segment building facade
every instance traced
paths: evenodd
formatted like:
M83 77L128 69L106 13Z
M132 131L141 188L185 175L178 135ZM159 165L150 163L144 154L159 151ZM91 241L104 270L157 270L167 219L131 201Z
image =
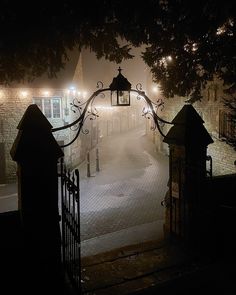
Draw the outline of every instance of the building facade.
M68 106L70 102L70 93L65 89L58 89L14 88L0 88L0 95L1 99L0 108L0 152L1 156L0 169L1 172L0 177L0 183L6 183L15 181L16 177L16 164L11 160L10 151L18 132L17 127L25 111L30 104L36 104L41 110L51 124L53 128L67 125L71 120L71 112ZM64 130L55 133L54 135L59 145L62 145L69 141L73 135L71 130ZM75 153L78 159L78 151L74 150L79 147L80 143L78 139L71 148L71 150L65 150L65 158L67 163L70 163L74 157Z
M70 71L70 76L66 77L71 81L71 86L66 88L62 87L61 88L55 87L56 83L50 80L41 81L37 85L34 83L30 84L30 83L8 87L0 87L0 184L8 183L16 181L16 174L17 170L16 163L11 158L10 151L18 132L17 127L25 111L30 104L36 104L40 109L51 124L53 128L65 126L74 119L74 114L70 107L70 103L73 102L74 97L83 96L84 94L82 90L83 82L81 56L79 54L74 63L76 62ZM64 150L66 163L69 165L73 162L78 164L81 160L80 150L81 142L79 138L71 146L71 147ZM61 131L53 133L59 145L67 144L74 135L74 131L70 129L66 129ZM48 84L47 88L43 87L44 84ZM65 73L69 75L69 70ZM59 83L57 80L57 86Z
M65 126L77 119L79 115L79 110L72 106L73 104L80 105L83 109L84 103L96 89L84 91L84 79L81 56L80 55L71 75L70 83L67 88L50 86L46 88L40 87L44 83L40 83L36 87L30 84L11 87L0 87L0 184L15 182L16 180L17 167L15 162L11 160L10 151L18 132L17 127L25 111L30 104L36 104L54 128ZM104 98L96 97L93 103L93 107L98 116L96 117L88 115L79 137L71 144L63 148L64 154L64 161L69 169L73 169L86 159L87 152L95 148L103 138L118 133L124 132L140 125L144 124L145 120L142 116L142 112L143 104L139 102L135 96L131 97L131 106L125 107L112 107L111 104L109 90ZM52 133L60 146L68 144L75 138L78 128L79 127L75 125L71 127L57 132ZM50 85L50 80L47 80L47 85Z
M223 103L223 98L225 95L223 92L224 87L221 81L215 79L207 84L207 87L202 92L203 98L199 101L193 104L194 107L202 118L204 122L204 125L211 136L214 142L208 146L207 154L212 157L212 171L213 175L223 175L236 173L236 152L234 148L227 143L230 139L236 137L236 127L234 122L230 118L230 113ZM156 93L152 91L155 86L149 78L148 92L153 101L157 100L159 98L163 99L164 103L164 108L159 108L158 113L164 119L170 122L180 110L187 102L187 98L185 97L164 98L156 87ZM149 137L152 139L156 146L157 151L161 152L168 155L168 148L167 144L163 143L163 138L158 131L150 131L150 125L148 129ZM165 124L162 128L165 135L169 131L170 125Z

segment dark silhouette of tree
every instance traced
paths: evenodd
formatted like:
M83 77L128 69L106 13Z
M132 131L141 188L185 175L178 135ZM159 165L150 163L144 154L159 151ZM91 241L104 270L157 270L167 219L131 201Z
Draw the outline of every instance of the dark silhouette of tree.
M146 0L145 2L114 0L77 1L69 0L62 1L56 5L48 1L33 1L26 4L19 2L13 4L10 0L2 1L0 16L0 84L7 83L12 81L26 79L30 80L45 73L50 77L55 77L58 71L63 68L68 58L67 50L77 47L79 51L84 47L89 48L96 53L98 59L104 57L109 60L119 63L124 59L132 58L130 52L131 46L147 45L141 56L152 71L154 81L161 83L162 91L167 98L175 95L186 96L193 102L201 98L201 90L214 75L223 81L228 91L235 92L236 83L235 24L236 2L228 0L223 1L207 0L192 1L186 0Z

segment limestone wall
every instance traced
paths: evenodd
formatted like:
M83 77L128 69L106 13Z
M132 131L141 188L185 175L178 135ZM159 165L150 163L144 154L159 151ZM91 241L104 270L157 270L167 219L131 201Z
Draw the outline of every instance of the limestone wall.
M40 97L45 97L44 89L32 88L23 89L19 88L10 88L2 87L0 90L0 143L3 148L2 148L1 152L5 154L1 156L0 169L5 170L0 174L1 176L0 183L5 183L12 182L16 180L16 171L17 169L16 164L11 158L10 154L10 150L17 135L18 131L17 127L25 111L29 105L33 103L33 98ZM66 119L64 111L66 107L65 103L66 93L64 90L50 89L48 91L48 97L61 97L61 118L55 119L49 119L49 120L53 127L63 126L65 123L65 119ZM60 142L65 142L69 140L70 134L66 131L61 131L54 134L56 140ZM64 150L66 158L69 158L68 151Z
M219 114L220 110L224 110L225 108L222 102L222 98L226 95L223 94L223 85L219 81L215 80L208 84L206 88L203 92L203 99L197 102L193 105L204 121L204 125L214 141L214 143L209 145L207 152L213 159L213 175L220 175L236 173L236 167L235 163L236 159L236 152L233 147L228 144L219 137ZM172 121L172 120L183 106L186 102L187 98L180 97L168 98L170 99L163 98L165 104L164 109L158 111L160 116L168 121ZM148 127L148 137L155 143L157 151L168 155L168 146L162 142L163 139L157 130L154 134ZM154 102L160 95L149 94ZM165 135L170 127L170 126L166 125L162 128Z

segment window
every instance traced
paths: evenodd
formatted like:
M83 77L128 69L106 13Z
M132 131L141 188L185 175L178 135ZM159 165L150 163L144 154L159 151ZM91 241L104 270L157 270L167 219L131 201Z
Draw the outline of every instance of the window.
M209 86L207 90L207 97L208 101L217 101L218 95L218 86L217 84L213 84Z
M61 98L59 97L54 97L50 98L33 98L33 103L35 103L40 109L46 117L47 118L49 119L54 118L61 118Z
M225 111L221 110L220 109L219 116L219 137L230 142L234 140L235 140L236 126L236 125L231 114Z

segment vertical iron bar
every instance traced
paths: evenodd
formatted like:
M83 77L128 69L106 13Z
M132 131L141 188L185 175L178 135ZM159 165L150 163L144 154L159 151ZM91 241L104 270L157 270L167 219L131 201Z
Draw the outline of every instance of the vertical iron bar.
M80 227L80 198L79 175L79 171L76 169L74 173L72 173L66 169L62 158L61 161L61 197L62 231L62 254L63 264L64 268L67 273L69 279L76 290L79 290L79 294L82 294L81 281L81 258Z
M70 197L68 189L69 187L69 171L67 171L67 175L66 184L67 185L66 192L66 201L67 211L66 209L67 215L67 228L66 226L67 232L67 268L69 272L69 273L71 277L70 270L70 233L69 229L70 221L70 210L69 212L70 204Z
M79 268L78 273L79 271L79 294L82 294L81 277L81 240L80 235L81 237L80 226L80 182L79 184L80 179L79 170L77 169L76 168L75 172L77 184L76 186L77 190L77 221L78 219L77 226L77 230L78 248L78 254Z
M72 274L72 269L71 265L72 257L72 251L71 246L72 248L72 244L71 237L72 239L71 232L71 198L70 185L71 187L70 182L70 176L71 174L69 170L68 172L68 186L69 190L68 199L69 200L68 207L69 217L68 215L69 219L69 230L70 228L69 233L69 264L70 274Z
M169 190L170 206L170 234L172 234L173 229L172 225L173 219L172 215L173 213L173 206L172 201L173 203L172 192L172 173L173 175L172 168L173 170L172 163L172 150L170 146L169 164Z
M72 203L73 211L72 218L73 226L72 224L73 233L72 237L73 243L72 247L73 255L73 261L72 259L73 265L73 276L75 279L76 269L76 256L75 254L76 244L75 227L76 229L75 216L75 192L74 188L75 184L75 176L73 171L72 178L73 191L72 196Z
M63 189L64 185L64 179L63 162L64 158L61 158L60 161L60 170L61 188L61 222L62 240L62 255L63 265L65 268L65 217L64 200L64 193Z
M182 232L182 207L181 190L181 159L179 159L178 164L178 174L179 172L178 179L178 188L179 192L178 190L179 204L179 234L181 238Z
M176 235L177 233L177 211L176 213L177 203L176 205L177 201L175 197L174 202L174 215L175 213L174 220L175 222L174 227L175 231L174 229Z

